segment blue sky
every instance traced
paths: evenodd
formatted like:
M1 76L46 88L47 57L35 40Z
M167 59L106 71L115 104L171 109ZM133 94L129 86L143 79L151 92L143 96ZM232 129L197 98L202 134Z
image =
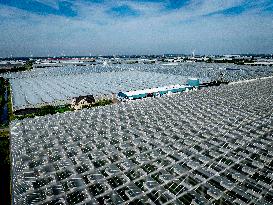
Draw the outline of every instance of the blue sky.
M141 54L189 53L193 50L200 54L252 53L273 53L273 0L160 0L82 0L0 0L0 57L13 56L83 55Z

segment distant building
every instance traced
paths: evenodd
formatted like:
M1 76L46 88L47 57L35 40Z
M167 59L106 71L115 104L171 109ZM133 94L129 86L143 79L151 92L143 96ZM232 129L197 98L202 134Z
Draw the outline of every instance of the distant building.
M242 56L238 55L229 54L227 55L223 55L223 57L228 58L240 58Z
M189 79L188 80L187 85L194 87L199 87L200 86L200 82L199 79L195 78L191 78Z
M95 97L94 99L93 95L88 95L86 96L81 96L73 98L71 103L71 107L75 109L76 110L82 109L84 106L88 106L94 104L95 102Z
M199 80L197 79L191 79L188 81L188 85L178 85L180 84L166 86L153 88L148 89L131 91L125 92L119 92L117 95L119 99L127 99L131 100L136 99L140 99L148 97L152 97L161 96L166 94L177 93L185 91L191 90L196 87L199 87Z

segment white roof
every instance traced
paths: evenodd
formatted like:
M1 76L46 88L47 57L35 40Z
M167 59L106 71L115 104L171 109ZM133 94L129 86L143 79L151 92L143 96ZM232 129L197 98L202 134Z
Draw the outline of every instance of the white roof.
M124 94L126 94L128 96L143 94L149 93L153 93L161 91L167 91L172 89L185 88L188 86L177 84L175 85L171 85L160 87L153 88L141 90L132 91L124 92Z

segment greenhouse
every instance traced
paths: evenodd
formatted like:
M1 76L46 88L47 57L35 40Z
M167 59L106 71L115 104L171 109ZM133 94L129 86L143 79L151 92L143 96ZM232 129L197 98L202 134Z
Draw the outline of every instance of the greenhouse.
M13 96L13 106L15 110L41 106L49 104L64 104L69 103L73 97L92 95L98 98L110 98L119 92L123 92L179 84L186 84L188 78L194 79L195 78L200 79L200 83L218 80L222 80L231 82L256 78L267 77L273 75L273 67L251 66L243 65L208 63L182 63L177 65L167 66L160 64L136 64L130 65L126 64L105 66L100 65L92 66L80 66L76 67L70 66L45 68L36 68L28 72L23 72L3 74L3 77L9 78L11 83Z
M267 78L248 82L210 88L202 90L157 98L147 98L141 101L131 101L103 107L21 120L12 122L11 127L12 180L13 204L20 205L87 204L204 204L272 204L273 164L273 112L273 93L273 78Z
M38 105L48 104L60 101L70 102L73 97L84 96L92 94L96 98L111 98L113 94L116 94L120 91L131 89L144 89L148 87L163 86L173 83L185 83L187 79L185 77L168 74L133 71L125 71L121 72L108 72L72 75L28 78L11 79L11 84L13 92L13 97L14 109L21 109L29 107L34 107Z

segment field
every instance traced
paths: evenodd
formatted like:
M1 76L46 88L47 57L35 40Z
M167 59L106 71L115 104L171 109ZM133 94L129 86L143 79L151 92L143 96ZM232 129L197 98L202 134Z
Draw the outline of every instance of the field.
M193 202L199 204L272 204L273 164L273 150L272 146L273 124L273 86L273 78L267 78L249 82L210 88L194 92L118 104L105 107L53 115L13 122L11 126L11 138L13 189L13 202L20 205L31 204L112 204L189 204Z
M38 69L26 72L7 74L3 77L9 78L12 86L13 100L13 106L15 110L40 106L47 104L70 102L71 98L81 95L85 95L92 94L98 98L105 97L110 97L120 91L124 91L148 88L168 85L173 84L182 84L186 82L187 78L192 77L196 77L204 81L216 80L222 78L228 81L234 81L269 76L273 74L273 67L258 67L242 66L230 64L217 64L195 63L184 63L177 66L164 66L160 64L150 65L143 65L139 64L133 65L114 65L105 67L101 66L85 67L69 67Z

